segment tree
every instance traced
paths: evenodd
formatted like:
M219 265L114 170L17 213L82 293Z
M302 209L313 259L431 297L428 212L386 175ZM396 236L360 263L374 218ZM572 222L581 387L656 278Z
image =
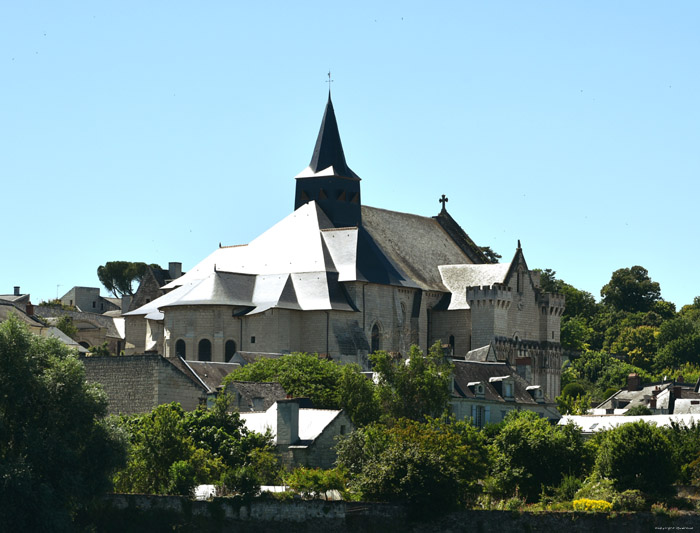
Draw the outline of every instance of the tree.
M149 267L146 263L140 262L118 261L112 261L98 267L97 274L100 281L107 290L118 297L134 294L133 283L135 282L139 283L147 271ZM160 265L152 264L150 268L160 269Z
M635 489L650 493L657 493L666 491L676 478L676 470L671 446L663 430L647 423L641 421L621 425L603 434L595 464L595 471L602 476L614 480L615 488L620 491Z
M58 318L55 326L61 331L73 340L77 337L78 331L77 327L74 324L72 317L67 315L63 315Z
M601 289L602 303L618 310L630 312L647 311L651 310L654 303L661 300L659 283L652 281L646 269L640 266L620 269L613 273L610 282Z
M449 408L450 392L449 387L453 369L453 365L444 356L440 342L436 342L425 356L418 347L413 345L409 352L407 361L383 351L379 351L369 356L377 376L377 396L383 413L392 418L407 418L415 420L424 420L428 417L439 417Z
M279 382L287 393L296 397L309 397L317 408L344 409L355 425L359 426L378 419L379 413L378 405L374 397L374 384L361 373L359 366L354 364L339 365L329 359L321 359L316 354L294 353L275 359L264 359L235 370L225 378L224 384L234 381Z
M123 419L123 423L129 434L131 445L127 467L116 475L115 482L117 490L125 492L143 492L157 494L190 494L197 484L206 483L221 484L234 491L257 492L261 483L276 477L276 462L273 458L272 436L249 432L242 424L237 413L228 413L229 400L225 395L221 395L213 409L199 408L192 412L184 412L178 403L159 405L146 415Z
M490 246L484 246L480 248L481 250L486 257L489 262L494 264L498 263L502 256L494 251Z
M99 386L86 382L83 366L73 352L56 339L46 339L32 335L18 319L12 315L0 328L0 524L11 531L69 530L72 515L111 487L111 474L124 463L125 444L118 431L104 420L107 408L106 397Z
M338 464L352 473L350 487L359 492L362 498L369 500L407 503L415 514L422 515L436 513L470 501L480 490L478 483L487 472L488 456L483 435L470 424L449 419L428 419L424 422L405 419L398 420L391 428L375 425L360 429L338 444Z
M494 459L491 485L495 493L502 495L513 495L517 492L529 501L535 501L544 489L558 487L566 475L579 477L585 473L593 461L588 448L584 446L580 431L572 423L565 426L553 426L545 419L530 411L511 411L506 417L503 427L493 441L493 449Z

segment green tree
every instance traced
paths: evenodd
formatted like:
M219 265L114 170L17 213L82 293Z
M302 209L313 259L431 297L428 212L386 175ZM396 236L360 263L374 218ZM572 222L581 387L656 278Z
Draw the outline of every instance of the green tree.
M610 282L601 289L602 302L615 309L628 312L647 311L651 310L654 303L661 300L659 283L652 281L646 269L640 266L616 270L612 275Z
M637 327L623 329L618 337L611 345L611 351L614 353L623 353L627 355L630 362L633 365L646 370L651 370L657 350L656 341L656 337L660 330L654 326L642 325Z
M415 345L411 347L407 361L383 351L369 355L377 376L377 394L382 412L392 418L407 418L415 420L423 420L427 417L438 417L449 409L450 391L449 387L453 369L453 365L444 356L439 340L430 348L427 356Z
M231 372L224 380L224 384L233 381L279 382L287 393L295 397L309 397L317 408L344 409L355 425L360 426L377 419L379 415L378 405L374 397L374 384L361 373L359 366L354 364L340 365L327 359L320 359L317 354L294 353L275 359L264 359Z
M91 356L96 357L104 357L112 355L109 349L109 346L106 340L103 344L96 346L91 346L88 351Z
M139 283L149 268L148 264L141 262L117 261L112 261L98 267L97 272L98 278L105 288L117 297L134 294L133 283L135 282ZM152 264L150 267L160 269L160 265Z
M495 493L502 496L520 495L530 501L536 500L544 489L559 487L565 475L580 477L587 472L593 462L589 448L584 445L579 429L572 424L564 426L553 426L545 419L530 411L512 411L507 416L501 430L494 439L492 447L493 459L492 479L489 484Z
M77 327L74 324L72 317L67 315L63 315L58 318L55 326L61 331L73 340L77 337L78 331Z
M428 419L424 422L405 419L398 420L392 427L378 426L369 426L356 431L347 439L338 443L338 464L352 473L350 485L364 499L375 501L402 502L410 505L413 512L419 515L436 513L465 503L473 499L480 490L479 481L487 474L488 454L482 434L470 424L449 419Z
M621 425L605 433L599 446L594 469L601 476L614 480L615 488L620 491L635 489L650 493L665 492L677 477L671 446L665 433L661 428L640 421Z
M116 475L115 482L117 490L124 492L143 492L157 494L189 494L197 484L208 483L221 484L234 491L246 490L256 492L261 483L276 478L277 473L271 436L249 432L242 424L237 413L227 412L230 400L223 394L212 409L200 408L192 412L184 412L178 403L158 405L151 413L122 420L130 436L131 447L127 467Z
M12 315L0 327L0 522L8 531L34 531L69 530L72 515L111 488L111 474L124 463L125 444L119 433L104 420L107 408L106 397L99 387L86 381L83 367L75 354L56 339L46 339L32 335L18 319Z

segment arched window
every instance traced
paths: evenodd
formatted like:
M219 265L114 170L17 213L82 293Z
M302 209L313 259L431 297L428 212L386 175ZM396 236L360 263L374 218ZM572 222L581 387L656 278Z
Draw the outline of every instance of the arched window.
M198 361L211 361L211 355L212 349L211 342L207 339L203 339L199 341L198 350Z
M380 349L380 333L378 325L375 323L372 328L371 335L371 352L374 353Z
M225 344L225 362L230 362L231 358L232 358L236 351L236 345L235 341L231 340L227 340Z
M182 339L178 339L175 345L175 355L183 359L186 359L186 344L184 340Z

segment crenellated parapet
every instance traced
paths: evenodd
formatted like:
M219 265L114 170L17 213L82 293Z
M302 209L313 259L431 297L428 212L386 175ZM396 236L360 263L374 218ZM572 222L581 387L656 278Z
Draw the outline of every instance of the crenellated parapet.
M494 284L490 286L467 287L466 292L466 297L469 305L472 309L477 308L484 308L488 307L496 309L509 309L513 301L513 293L511 288L505 285L499 284Z
M544 312L542 313L552 316L561 316L565 309L565 297L563 294L555 293L541 293L537 299L537 303Z

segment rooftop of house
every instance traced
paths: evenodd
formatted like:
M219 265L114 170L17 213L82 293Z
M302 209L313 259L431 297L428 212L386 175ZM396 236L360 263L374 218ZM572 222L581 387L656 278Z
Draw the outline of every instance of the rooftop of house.
M230 394L238 393L239 397L236 402L241 412L250 411L266 411L278 400L287 398L287 394L281 384L274 382L269 382L229 381L226 391Z
M485 401L501 403L513 402L519 404L536 405L550 402L543 394L540 387L531 385L519 375L505 362L489 362L453 359L454 369L454 389L452 394L453 398L459 398L472 399L481 398ZM512 382L513 386L510 397L506 393L506 389L502 386L506 382ZM483 387L482 392L479 392L478 385Z
M653 423L661 427L668 427L674 422L688 426L700 423L700 414L661 414L657 415L625 416L627 415L564 415L558 422L559 425L565 425L569 423L573 423L580 428L583 434L593 434L598 432L612 429L622 424L643 421L649 423Z
M323 432L340 414L342 410L299 408L298 431L299 441L295 444L298 446L307 446L313 443ZM264 434L268 429L274 437L274 442L277 443L277 401L264 412L241 413L239 416L249 430Z

